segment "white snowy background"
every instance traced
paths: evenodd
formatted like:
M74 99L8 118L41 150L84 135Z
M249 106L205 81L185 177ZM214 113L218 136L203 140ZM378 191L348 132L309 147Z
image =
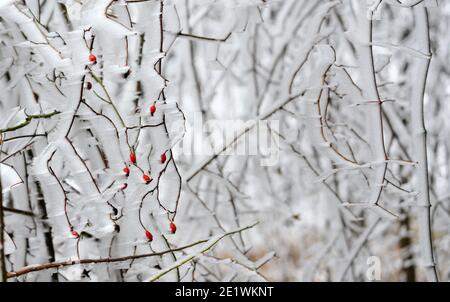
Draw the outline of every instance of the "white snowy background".
M449 41L450 6L447 0L333 0L25 0L0 2L0 164L1 176L0 247L2 279L14 281L450 281L450 174ZM238 144L245 144L258 135L253 125L263 121L278 127L265 130L279 143L276 163L264 166L264 156L227 153L237 145L209 126L199 142L193 132L198 121L231 121L227 127L243 134Z

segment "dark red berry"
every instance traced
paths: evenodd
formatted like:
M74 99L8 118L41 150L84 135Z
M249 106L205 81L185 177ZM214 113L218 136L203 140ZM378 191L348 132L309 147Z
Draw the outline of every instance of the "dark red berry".
M164 163L165 163L165 162L167 158L166 159L166 154L164 153L162 154L161 155L161 162Z
M144 182L147 184L151 182L152 180L152 178L148 175L144 174L143 177Z
M91 82L87 82L86 87L88 90L92 89L92 83Z
M170 230L172 234L175 234L177 229L177 227L172 221L170 224Z
M145 235L148 240L148 241L152 241L153 240L153 236L151 232L147 230L145 231Z
M136 154L133 152L131 152L130 155L130 160L134 165L136 162Z
M94 54L90 54L89 57L89 61L93 63L95 63L97 60L96 56Z
M123 170L123 171L127 177L128 175L129 177L130 171L128 167L124 167Z
M73 230L72 229L71 233L75 238L79 238L79 233L77 231Z
M156 105L154 104L152 104L150 108L150 112L152 116L156 111Z

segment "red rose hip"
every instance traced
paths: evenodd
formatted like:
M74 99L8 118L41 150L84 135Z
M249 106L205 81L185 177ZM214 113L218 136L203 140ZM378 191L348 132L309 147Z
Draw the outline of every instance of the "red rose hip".
M150 107L150 112L152 116L153 116L156 111L156 105L154 104L153 103Z
M167 158L165 153L164 152L161 156L161 162L164 163L165 163L165 162Z
M177 227L175 224L176 223L171 222L169 228L170 226L170 231L173 235L174 234L176 233Z
M130 156L130 160L134 165L136 162L136 154L133 152L131 152L129 158Z
M148 175L144 174L143 177L144 182L147 184L151 182L152 180L152 178Z
M97 60L96 56L94 54L90 54L89 57L89 61L93 63L95 63Z
M128 167L124 167L123 170L123 171L127 177L128 175L129 177L130 171Z
M145 235L149 242L150 240L150 243L153 239L153 236L151 232L147 230L145 231Z

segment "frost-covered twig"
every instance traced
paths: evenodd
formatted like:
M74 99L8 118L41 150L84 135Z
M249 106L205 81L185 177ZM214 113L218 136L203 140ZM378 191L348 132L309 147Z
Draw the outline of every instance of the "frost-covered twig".
M14 131L15 131L24 127L30 124L33 119L43 119L50 118L60 113L59 111L55 110L55 111L48 113L40 114L28 115L25 120L17 125L9 127L4 129L0 129L0 135L3 133Z
M112 258L85 259L71 260L48 263L43 264L31 265L27 267L22 268L13 272L8 272L6 277L10 278L17 277L28 274L33 272L45 270L62 268L68 266L83 264L89 264L108 263L121 262L138 259L160 256L171 253L184 250L195 246L204 243L208 242L209 239L205 239L187 245L158 252L157 252L128 256Z
M5 282L7 278L6 267L5 248L5 244L4 231L5 233L4 218L3 197L2 181L1 172L2 165L0 165L0 258L0 282Z
M206 242L204 247L197 251L178 260L168 267L164 269L160 272L149 278L147 281L152 282L157 280L173 270L176 269L200 256L204 253L208 251L215 246L218 242L224 238L244 231L253 228L257 223L220 235L215 236Z
M431 208L428 169L427 142L427 138L424 115L424 98L430 62L430 58L421 58L417 63L416 72L417 80L413 86L412 97L411 123L412 125L414 158L418 162L417 169L416 182L419 193L417 197L419 236L422 261L424 266L428 281L438 281L438 278L433 253L432 235L430 213ZM428 14L426 7L422 4L413 8L417 24L416 30L417 42L420 51L427 53L431 56Z
M369 197L369 204L373 205L377 213L384 216L392 217L391 213L383 209L379 204L383 189L383 185L387 169L387 163L385 162L388 158L386 152L384 138L382 102L378 91L372 42L373 40L373 16L374 12L369 10L366 5L366 1L358 1L359 8L357 12L358 18L358 34L357 38L359 45L357 45L357 50L362 91L366 101L373 102L367 110L369 139L372 155L372 161L375 163L370 181L371 189Z

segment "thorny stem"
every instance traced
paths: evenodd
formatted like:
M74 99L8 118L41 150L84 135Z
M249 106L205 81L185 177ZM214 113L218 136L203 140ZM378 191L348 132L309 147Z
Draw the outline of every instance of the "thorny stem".
M61 268L66 266L70 266L79 264L106 263L123 262L125 261L151 257L160 256L171 253L181 251L208 242L212 239L203 239L190 244L179 247L166 250L160 252L156 252L123 257L111 258L82 259L75 260L71 260L56 262L48 263L37 265L31 265L20 269L16 271L7 273L7 278L18 277L33 272L45 270L50 269L56 269ZM216 244L220 240L226 237L246 230L251 228L255 226L256 224L250 226L226 233L220 236L218 240L213 244Z
M413 143L413 147L415 159L418 163L417 168L416 182L418 187L417 206L419 207L418 211L419 239L422 259L428 281L438 282L438 277L433 252L432 235L430 213L431 204L430 201L430 192L428 170L427 141L427 136L424 117L424 97L429 67L431 59L421 58L417 65L416 75L418 79L413 86L412 97L412 107L411 116L412 130L414 138ZM422 4L413 8L417 23L417 41L419 50L431 56L428 14L426 7Z
M358 18L359 36L361 44L357 48L359 63L359 70L362 81L362 88L363 94L367 101L371 101L370 107L367 113L370 125L370 142L372 154L372 158L375 167L371 179L371 191L369 197L368 203L374 207L370 208L378 213L377 214L392 218L394 215L383 208L379 206L387 169L387 157L384 139L383 119L382 102L378 91L372 42L373 36L373 11L368 11L364 1L359 4Z
M1 176L1 164L0 166L0 282L6 282L7 276L6 270L5 255L5 250L4 248L5 244L4 231L5 233L4 218L3 197L2 183Z

